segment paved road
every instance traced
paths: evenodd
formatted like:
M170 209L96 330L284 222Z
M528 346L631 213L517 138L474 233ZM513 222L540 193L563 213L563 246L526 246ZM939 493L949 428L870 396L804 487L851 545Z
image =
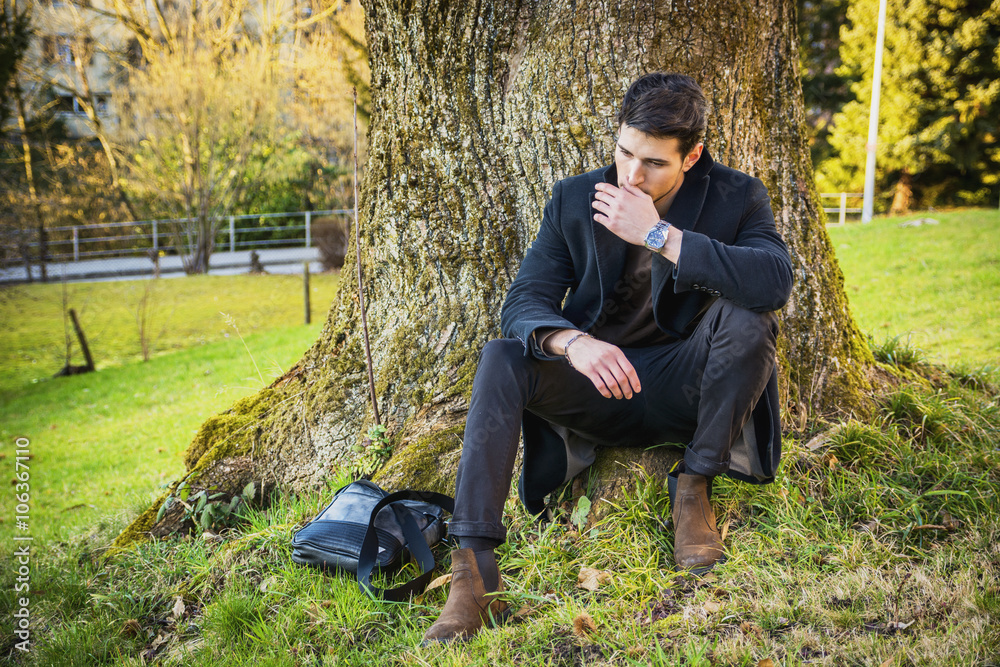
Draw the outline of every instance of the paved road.
M153 263L145 257L128 257L53 263L47 265L48 280L54 282L65 280L71 282L149 278L153 276ZM323 269L318 260L318 249L314 248L303 248L257 249L263 268L269 273L302 273L303 262L310 261L310 272L318 272ZM209 274L214 275L230 275L250 272L250 250L233 252L214 252L211 258ZM160 259L161 277L185 276L180 256L168 255ZM0 283L26 283L27 275L24 267L14 267L0 270ZM38 267L34 267L32 273L37 281L40 275Z

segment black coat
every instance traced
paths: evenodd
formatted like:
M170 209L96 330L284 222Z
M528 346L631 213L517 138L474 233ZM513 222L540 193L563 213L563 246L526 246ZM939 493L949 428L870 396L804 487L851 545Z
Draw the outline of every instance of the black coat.
M678 265L654 254L651 275L654 318L663 331L682 338L689 335L712 302L720 296L752 311L765 312L780 309L789 298L793 280L788 250L776 228L766 188L760 180L714 162L707 150L687 173L666 218L684 232ZM598 181L618 184L614 165L556 182L536 238L529 249L502 307L501 326L504 337L516 337L525 345L525 354L550 359L534 342L534 331L545 328L572 328L587 331L600 322L604 307L613 305L625 264L628 244L594 220L592 205ZM531 510L561 480L574 475L593 453L578 454L566 439L566 433L557 434L548 423L525 412L523 426L525 452L521 496ZM752 428L744 429L743 442L734 443L729 476L760 483L772 481L780 456L780 423L778 409L777 374L775 370L753 413Z

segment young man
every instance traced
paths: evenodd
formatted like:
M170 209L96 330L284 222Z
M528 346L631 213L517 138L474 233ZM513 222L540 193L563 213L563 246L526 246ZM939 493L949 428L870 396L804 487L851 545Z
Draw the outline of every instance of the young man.
M723 546L708 497L712 477L723 474L758 483L771 481L780 453L775 357L776 311L788 300L792 284L791 258L776 228L765 186L757 179L714 162L701 142L706 128L706 100L698 84L686 75L656 73L640 77L627 91L617 118L619 133L612 166L557 182L538 231L506 298L501 315L502 338L485 345L476 374L456 484L456 508L450 528L462 548L454 552L451 590L441 616L425 635L426 642L467 638L506 612L494 550L507 536L501 520L522 430L525 450L518 493L530 512L541 512L545 495L593 462L595 446L649 446L670 442L688 443L672 502L676 567L704 571L722 558Z

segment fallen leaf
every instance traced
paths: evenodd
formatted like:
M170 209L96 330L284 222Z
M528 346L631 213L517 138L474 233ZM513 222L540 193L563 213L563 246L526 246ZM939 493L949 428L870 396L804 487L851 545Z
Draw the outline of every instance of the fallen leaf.
M526 605L523 606L514 613L515 618L522 618L527 616L535 610L531 606Z
M450 582L452 578L452 573L447 573L436 578L429 583L425 590L425 592L435 589L444 585Z
M843 428L839 425L826 431L819 433L807 442L805 446L807 450L814 451L819 449L830 442L835 435Z
M596 570L598 569L585 567L580 570L577 587L592 591L596 591L603 584L610 583L612 579L611 574L606 571Z
M956 530L961 524L961 522L955 519L946 511L942 511L942 524L946 530L951 531Z
M880 665L880 667L890 667L894 661L895 657L891 657L883 661Z
M597 633L597 627L593 619L588 613L584 611L577 615L573 621L573 634L579 637L584 637L589 633Z
M727 519L724 523L721 529L721 541L725 541L726 537L727 537L731 522L731 519Z
M757 667L774 667L774 662L770 659L764 659L760 661L759 660Z
M119 634L128 637L134 637L138 635L141 630L141 627L139 623L136 619L128 619L123 625Z
M320 620L324 615L321 610L321 606L315 601L305 610L307 615L315 622Z
M272 576L265 579L260 583L258 588L262 592L266 592L277 580L277 576Z
M713 614L718 612L721 608L721 604L717 602L713 601L706 601L702 606L705 611L709 614Z
M181 596L177 596L174 604L172 610L172 614L174 618L180 618L184 613L186 607Z
M839 463L839 461L836 456L831 453L826 456L825 459L828 466L831 470L836 469Z

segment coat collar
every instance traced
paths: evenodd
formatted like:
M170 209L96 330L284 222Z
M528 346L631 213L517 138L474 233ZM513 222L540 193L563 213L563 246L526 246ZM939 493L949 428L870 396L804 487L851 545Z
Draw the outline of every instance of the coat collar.
M667 216L669 222L682 230L689 230L694 228L702 210L710 180L709 175L715 163L706 148L698 161L687 173ZM592 231L602 297L602 302L612 292L624 269L629 245L593 219L593 203L597 190L592 190L589 194ZM658 262L653 262L654 295L659 295L672 270ZM618 185L616 165L612 164L603 171L604 181L614 185ZM587 329L593 325L593 321L587 323Z

